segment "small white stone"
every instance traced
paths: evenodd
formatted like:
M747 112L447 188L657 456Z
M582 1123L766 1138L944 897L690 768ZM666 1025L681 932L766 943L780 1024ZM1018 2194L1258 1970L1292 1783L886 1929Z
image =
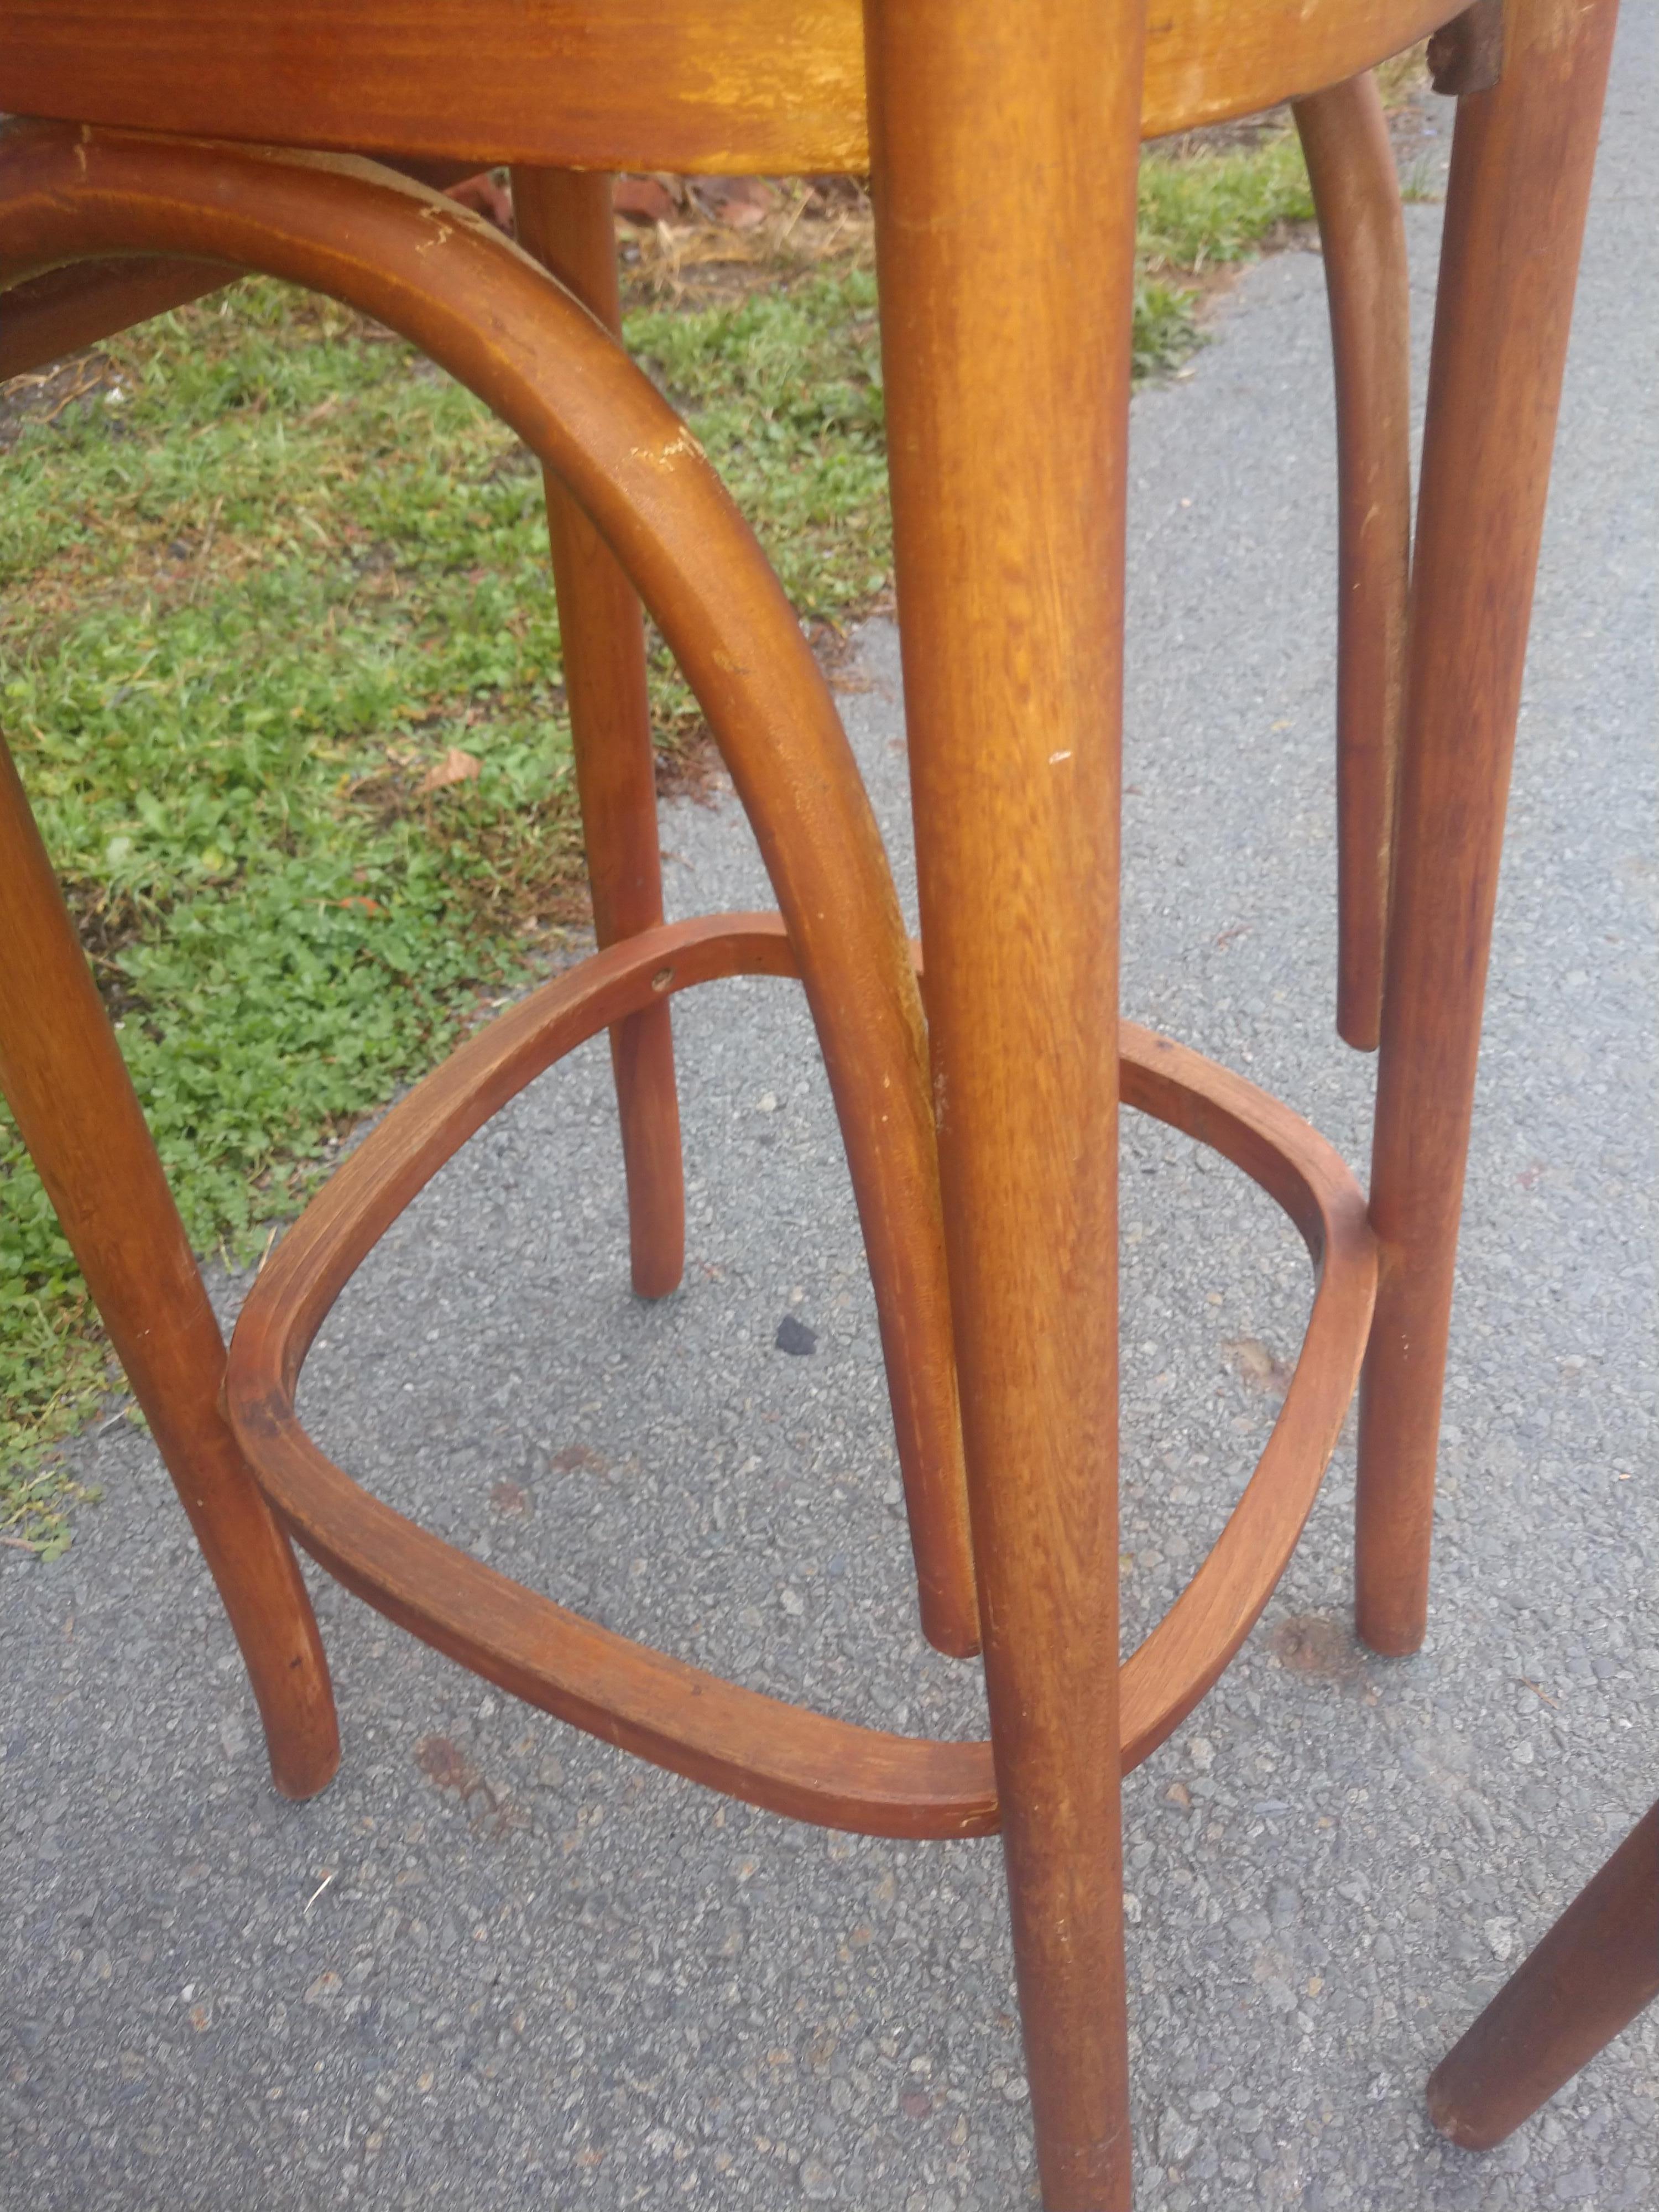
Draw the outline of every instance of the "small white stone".
M1193 2154L1198 2147L1199 2133L1188 2119L1176 2108L1166 2107L1157 2124L1157 2142L1158 2157L1162 2164L1179 2166Z

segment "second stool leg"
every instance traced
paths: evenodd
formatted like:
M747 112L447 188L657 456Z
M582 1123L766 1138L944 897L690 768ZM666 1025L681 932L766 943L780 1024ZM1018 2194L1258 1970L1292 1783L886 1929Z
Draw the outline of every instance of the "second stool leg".
M328 1670L312 1607L289 1546L255 1482L219 1407L225 1347L145 1122L6 744L0 743L0 1083L213 1574L242 1653L264 1724L274 1784L286 1796L302 1799L323 1789L338 1765L339 1741Z
M663 912L659 834L642 615L636 595L596 530L560 484L550 477L545 488L574 757L598 940L601 947L661 923ZM629 1200L633 1287L641 1297L661 1297L678 1285L684 1266L684 1181L670 1007L664 1003L618 1024L611 1037ZM621 329L611 180L605 174L522 167L512 172L519 241L612 331Z
M1487 2149L1504 2141L1659 1995L1659 1805L1655 1805L1573 1900L1437 2069L1426 2087L1430 2114L1437 2128L1466 2149Z
M1575 283L1616 12L1616 0L1516 0L1506 14L1504 73L1495 88L1462 99L1455 127L1435 326L1409 625L1409 661L1372 1159L1371 1213L1383 1264L1361 1395L1357 1541L1357 1627L1366 1643L1386 1654L1413 1651L1425 1634L1437 1451L1458 1230L1499 857L1531 601Z
M1339 562L1337 708L1338 874L1338 1032L1355 1049L1375 1050L1378 1041L1405 652L1411 513L1409 282L1400 189L1385 114L1375 78L1369 71L1293 104L1317 212L1330 309L1338 445Z
M1132 2193L1121 1900L1116 1528L1116 1240L1118 848L1125 460L1143 15L1137 0L1056 0L1039 9L987 0L866 0L874 185L899 608L940 1169L988 1699L1038 2167L1047 2212L1127 2212ZM1080 282L1055 211L1090 206L1090 267Z

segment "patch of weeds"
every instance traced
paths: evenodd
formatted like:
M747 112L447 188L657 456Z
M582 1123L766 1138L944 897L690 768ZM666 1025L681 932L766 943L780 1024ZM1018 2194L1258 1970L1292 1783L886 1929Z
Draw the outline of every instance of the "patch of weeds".
M684 413L760 538L793 605L806 619L835 619L885 588L890 556L890 524L887 507L883 394L874 272L854 268L811 275L787 288L757 290L738 301L685 312L648 310L626 318L625 340Z
M109 1387L109 1358L89 1315L85 1294L73 1280L50 1282L30 1292L11 1267L9 1219L0 1218L0 1544L49 1560L59 1556L70 1542L70 1508L100 1494L75 1482L54 1460L54 1448L85 1425L100 1407Z
M1248 146L1199 147L1177 157L1149 150L1139 165L1139 250L1144 267L1151 276L1172 271L1194 274L1252 257L1287 225L1313 220L1314 207L1300 144L1293 131L1283 126Z

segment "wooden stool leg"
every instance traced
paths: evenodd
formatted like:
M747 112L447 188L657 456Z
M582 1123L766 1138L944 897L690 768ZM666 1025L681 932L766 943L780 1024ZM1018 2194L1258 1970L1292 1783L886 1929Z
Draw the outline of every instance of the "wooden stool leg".
M598 940L601 947L662 922L663 908L654 768L647 691L643 622L638 599L599 533L556 479L549 475L545 488L574 748ZM665 1003L617 1025L611 1037L629 1206L632 1282L638 1296L660 1297L678 1285L684 1265L684 1182L670 1008ZM519 241L615 333L621 326L610 177L602 174L523 167L512 172Z
M1358 1633L1380 1652L1410 1652L1425 1633L1436 1457L1456 1241L1495 891L1529 612L1574 287L1615 17L1617 0L1515 0L1505 15L1506 53L1501 82L1459 102L1445 222L1412 592L1408 678L1372 1164L1371 1209L1383 1265L1361 1398L1357 1550Z
M1376 80L1369 72L1293 104L1317 210L1332 323L1339 468L1339 557L1337 720L1339 964L1337 1028L1355 1049L1375 1050L1378 1040L1404 672L1411 516L1409 289L1401 191Z
M313 1611L290 1548L251 1475L219 1407L225 1349L167 1182L9 751L0 742L0 1083L215 1577L244 1657L264 1726L274 1783L286 1796L302 1799L324 1788L338 1765L338 1736L328 1672Z
M1428 2108L1436 2127L1465 2148L1488 2149L1504 2140L1659 1995L1659 1805L1655 1805L1581 1892L1437 2068L1427 2085Z
M866 21L896 563L937 1125L987 1678L1042 2201L1051 2212L1101 2212L1131 2203L1121 1869L1116 1510L1116 1045L1118 850L1125 456L1143 10L1133 0L1057 0L1039 9L984 0L868 0ZM1091 208L1088 281L1057 242L1056 210Z

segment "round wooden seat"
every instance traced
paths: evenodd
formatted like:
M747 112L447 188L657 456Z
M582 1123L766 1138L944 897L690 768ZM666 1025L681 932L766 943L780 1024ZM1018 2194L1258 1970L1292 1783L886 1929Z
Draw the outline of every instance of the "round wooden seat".
M781 916L724 914L639 933L541 988L479 1032L387 1115L290 1229L251 1290L231 1346L225 1397L233 1428L262 1486L289 1531L333 1576L399 1625L517 1697L670 1770L770 1810L832 1826L901 1838L951 1838L993 1832L1000 1819L990 1743L913 1740L849 1723L752 1692L599 1626L474 1559L369 1494L311 1440L295 1408L302 1364L322 1322L356 1268L432 1176L505 1104L554 1062L627 1016L696 984L737 974L793 976L798 971ZM1176 1727L1223 1672L1278 1581L1307 1516L1349 1402L1370 1328L1376 1264L1362 1194L1340 1158L1308 1125L1254 1086L1168 1040L1127 1024L1120 1031L1123 1101L1218 1150L1275 1197L1302 1231L1320 1276L1305 1341L1268 1447L1210 1554L1176 1603L1122 1668L1121 1763L1131 1768Z
M443 159L686 172L862 173L871 166L861 0L726 0L709 8L675 0L543 0L534 9L474 0L15 0L0 46L0 112L159 131ZM1141 132L1151 138L1259 110L1351 77L1422 37L1456 10L1443 0L1172 0L1148 20Z

